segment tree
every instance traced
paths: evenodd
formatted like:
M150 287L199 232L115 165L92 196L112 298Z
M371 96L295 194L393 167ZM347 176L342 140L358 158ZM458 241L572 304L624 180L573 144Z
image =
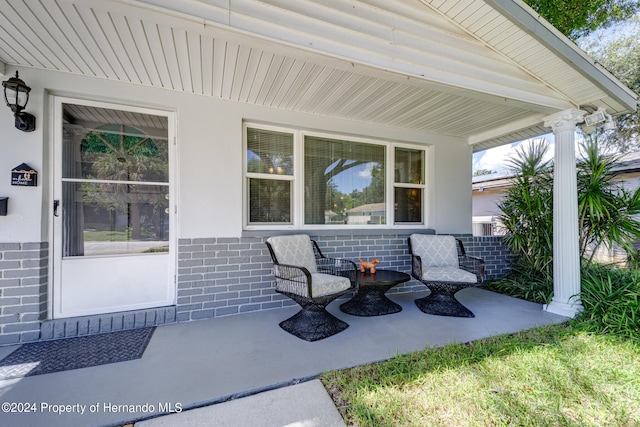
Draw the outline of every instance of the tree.
M336 176L345 171L351 169L364 163L363 161L353 161L339 150L332 150L330 145L323 146L321 143L316 144L310 144L306 146L305 156L314 159L305 163L305 185L307 186L305 204L305 224L325 224L325 211L332 209L332 203L327 199L331 192L331 188L336 186L332 181Z
M334 205L340 205L339 198L347 196L331 189L336 189L335 180L339 175L360 166L372 164L371 177L371 183L361 191L355 189L349 194L351 203L348 207L342 204L347 209L366 204L384 201L384 176L382 164L384 157L384 147L375 145L308 136L305 139L305 224L325 224L325 213L332 209ZM331 201L331 196L337 198Z
M605 28L615 23L626 20L640 10L640 3L636 0L525 0L526 3L570 39L575 40L590 33L599 28Z
M488 169L479 169L475 171L474 171L472 176L474 177L488 175L495 173L496 171Z
M633 19L624 25L624 29L616 32L616 36L597 34L581 41L582 46L585 51L617 77L627 86L636 92L640 94L640 15L636 15ZM597 128L593 136L608 148L621 153L640 150L640 111L636 110L635 112L616 117L617 130L613 132L604 132L601 128Z
M112 125L88 133L81 145L83 156L83 176L104 180L129 182L125 184L99 183L83 183L84 202L97 204L110 212L127 212L132 239L136 240L142 238L141 205L153 206L153 212L149 213L154 217L163 217L166 200L164 196L165 189L150 185L145 185L144 181L157 182L168 182L168 149L166 144L160 144L136 129L121 125ZM131 180L142 184L131 184Z

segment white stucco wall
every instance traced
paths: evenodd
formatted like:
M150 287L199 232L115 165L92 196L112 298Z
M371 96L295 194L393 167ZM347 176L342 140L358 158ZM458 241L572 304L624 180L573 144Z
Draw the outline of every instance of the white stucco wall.
M431 173L427 174L433 185L433 202L431 207L432 211L430 222L437 233L471 233L472 190L471 186L472 172L472 150L469 145L453 140L447 140L443 138L438 138L438 143L433 146L432 155Z
M7 107L0 108L0 123L3 127L0 133L0 196L9 196L9 215L0 219L0 242L48 241L50 205L49 191L51 180L49 164L52 140L48 116L49 94L78 97L175 111L177 116L178 206L178 238L211 237L236 237L242 234L242 121L247 120L389 140L430 145L427 176L429 198L427 226L441 233L467 233L471 231L471 149L463 140L298 113L148 87L37 69L20 69L20 77L32 88L31 97L26 111L37 116L37 130L32 133L25 133L13 128L13 115ZM24 162L40 172L38 188L26 188L10 186L10 169ZM7 77L15 73L15 68L7 67Z
M499 215L501 212L497 205L503 199L504 190L485 190L483 191L474 191L472 197L472 212L473 216L492 216Z
M30 133L25 133L14 128L14 115L9 108L5 106L4 97L0 107L0 197L9 197L8 204L8 216L0 216L0 242L35 242L46 241L42 237L42 208L43 190L48 183L46 175L47 171L43 167L43 132L42 107L43 91L31 91L27 112L36 115L36 130ZM39 172L37 187L27 187L11 186L11 170L22 163L26 163ZM6 80L15 75L15 69L7 67L6 74L1 80Z

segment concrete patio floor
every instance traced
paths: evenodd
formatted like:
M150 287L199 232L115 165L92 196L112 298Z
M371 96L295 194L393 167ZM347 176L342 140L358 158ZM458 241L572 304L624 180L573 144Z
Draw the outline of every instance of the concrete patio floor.
M340 301L333 302L328 310L351 325L347 330L327 339L311 343L299 339L281 330L277 324L296 312L299 307L294 307L157 327L142 359L0 382L0 402L33 403L38 410L30 413L0 413L0 425L24 426L114 426L158 416L162 409L173 410L181 408L183 412L170 420L173 426L182 418L186 423L189 409L215 404L307 380L324 372L378 361L431 346L439 346L452 342L466 342L500 334L515 332L546 324L563 322L566 318L543 311L541 305L515 299L479 288L471 288L458 292L457 298L476 314L476 318L455 318L427 315L419 311L412 300L427 293L392 294L388 297L403 307L403 312L379 317L356 317L339 312ZM41 410L44 405L71 405L75 408L85 405L84 413L73 412L61 414ZM145 410L133 413L121 411L122 405L146 405ZM0 347L0 359L17 347ZM248 425L242 422L242 411L238 410L238 425ZM266 404L263 410L267 414L273 408Z

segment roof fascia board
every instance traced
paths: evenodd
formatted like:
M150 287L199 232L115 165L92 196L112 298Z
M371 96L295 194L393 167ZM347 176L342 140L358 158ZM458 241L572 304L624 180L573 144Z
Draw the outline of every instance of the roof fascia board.
M570 65L574 67L595 85L599 87L628 108L629 112L635 111L637 107L637 95L623 84L602 66L596 63L564 35L539 15L521 0L484 0L490 5L501 12L505 16L510 17L516 25L535 36L538 40L566 61Z

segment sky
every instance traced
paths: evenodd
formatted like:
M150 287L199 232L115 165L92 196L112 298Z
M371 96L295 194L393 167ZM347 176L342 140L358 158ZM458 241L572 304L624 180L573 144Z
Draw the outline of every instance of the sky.
M521 145L525 146L538 140L543 139L550 144L546 154L547 158L544 160L552 160L554 151L554 137L552 133L538 138L518 142L501 146L480 152L474 153L473 157L472 172L483 169L492 171L496 173L507 173L509 168L508 163L508 159L516 154L517 147Z

